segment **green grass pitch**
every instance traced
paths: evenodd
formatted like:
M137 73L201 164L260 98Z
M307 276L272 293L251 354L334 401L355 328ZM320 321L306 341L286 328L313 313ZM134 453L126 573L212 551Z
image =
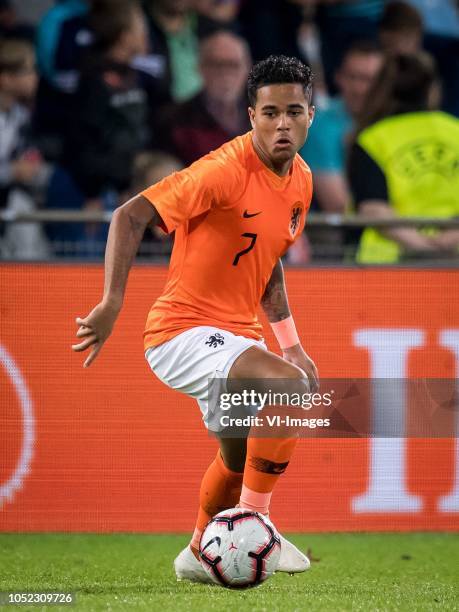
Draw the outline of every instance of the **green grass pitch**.
M0 534L0 591L74 591L78 602L73 606L7 606L3 610L46 610L117 611L134 610L192 612L252 611L256 612L333 611L442 611L459 610L459 538L458 534L413 533L409 534L330 534L290 536L293 542L305 550L312 549L312 567L307 573L291 576L278 573L260 587L243 591L231 591L215 586L176 582L172 566L173 558L189 540L185 535L127 535L32 534L28 535Z

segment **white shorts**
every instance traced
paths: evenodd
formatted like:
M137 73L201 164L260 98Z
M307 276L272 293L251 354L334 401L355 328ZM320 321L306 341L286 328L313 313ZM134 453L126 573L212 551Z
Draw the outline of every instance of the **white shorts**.
M225 330L209 326L198 326L185 331L168 341L158 346L147 349L145 356L154 374L164 383L171 388L181 392L197 400L206 426L213 431L221 429L209 422L208 398L209 390L209 382L214 379L220 379L226 383L229 372L237 357L249 348L255 346L268 350L263 340L259 341L236 335Z

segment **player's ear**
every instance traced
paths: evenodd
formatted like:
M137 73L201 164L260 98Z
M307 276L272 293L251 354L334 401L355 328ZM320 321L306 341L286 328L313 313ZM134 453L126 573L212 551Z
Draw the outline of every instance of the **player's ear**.
M255 112L254 108L250 107L249 106L248 111L249 117L252 128L252 130L255 126L255 122L254 120L255 116Z
M308 127L311 127L312 124L314 119L315 111L315 106L311 105L308 109Z

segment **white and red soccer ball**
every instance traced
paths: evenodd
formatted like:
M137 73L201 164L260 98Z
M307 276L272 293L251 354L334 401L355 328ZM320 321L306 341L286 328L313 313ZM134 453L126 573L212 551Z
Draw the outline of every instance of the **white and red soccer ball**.
M201 537L199 550L201 563L206 572L215 583L229 588L240 588L257 585L269 578L276 570L280 559L281 547L280 537L275 527L267 517L256 512L242 508L232 508L219 513L207 525Z

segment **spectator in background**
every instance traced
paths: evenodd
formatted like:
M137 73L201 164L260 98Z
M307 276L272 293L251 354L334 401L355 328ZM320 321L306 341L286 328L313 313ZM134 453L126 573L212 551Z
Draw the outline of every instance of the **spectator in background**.
M130 66L135 55L146 52L147 36L143 12L136 0L95 0L89 18L94 40L86 66L82 72L75 98L75 110L66 143L62 167L54 176L50 187L48 206L52 208L86 208L93 209L112 208L117 205L119 194L125 194L130 187L133 158L149 144L151 139L147 123L148 110L147 95L140 85L138 72ZM84 243L94 241L98 250L105 237L102 231L96 233L94 227L73 226L66 227L54 228L53 240L72 240Z
M250 124L247 111L248 103L245 89L251 62L248 46L244 39L228 31L217 31L201 41L199 63L203 84L203 90L190 100L179 105L171 112L169 118L164 122L166 128L162 142L162 148L170 150L181 159L184 165L188 165L236 136L244 133L250 129Z
M151 59L157 66L157 74L161 77L173 100L179 102L186 100L197 94L202 86L201 76L199 70L199 39L220 27L192 10L192 0L144 0L145 8L148 20L150 44L149 54Z
M12 213L26 213L35 210L35 198L43 195L49 178L50 170L38 151L34 148L30 139L30 106L33 102L37 84L34 50L30 43L23 40L8 39L0 43L0 207L5 208ZM18 224L7 225L1 246L2 257L14 257L24 259L41 258L47 254L46 244L40 228L37 224Z
M81 62L88 48L92 44L93 38L88 20L91 0L61 0L45 14L40 23L37 34L37 57L39 72L49 86L63 93L74 93L77 89Z
M90 56L94 37L90 15L91 8L100 13L102 11L110 12L110 3L97 0L61 0L45 14L38 29L37 44L39 71L41 76L35 115L36 130L40 136L41 147L49 158L59 161L63 153L63 145L69 125L72 121L76 93L82 68ZM135 55L130 65L137 70L139 82L148 95L151 112L149 119L150 127L154 124L153 115L157 108L170 102L169 83L165 84L162 72L154 58L149 57L146 47L144 53Z
M397 0L388 3L385 8L379 26L379 39L384 50L389 53L414 53L422 49L423 35L423 26L422 17L416 9L406 2Z
M27 40L32 43L35 35L34 27L26 23L19 22L15 9L11 0L0 0L0 38L11 38L25 40Z
M308 139L300 153L311 168L314 178L315 201L321 211L325 212L344 213L349 206L351 201L349 188L346 175L346 157L349 138L359 114L363 111L367 94L379 71L383 61L383 55L377 44L369 41L363 41L355 43L349 48L335 77L340 96L329 99L326 107L318 108L315 116L314 123L309 132Z
M296 0L303 5L303 20L298 33L298 44L314 75L314 103L320 108L324 100L328 98L328 94L322 62L321 44L320 35L316 22L316 16L317 6L315 0L311 2L308 0Z
M302 7L292 0L250 0L242 3L241 11L238 18L241 24L242 33L249 43L254 63L261 60L272 54L281 54L289 56L293 56L304 59L298 43L298 32L303 20L303 14Z
M182 169L183 167L179 160L171 155L160 151L153 151L149 152L143 152L138 155L134 163L133 176L130 191L130 195L133 197L144 190L160 181L167 176ZM151 254L162 255L166 257L170 255L172 248L172 237L168 235L158 226L150 227L151 232L147 231L140 246L139 254Z
M349 174L354 200L360 212L371 219L390 219L403 216L451 218L459 216L459 119L434 110L439 100L437 76L432 59L424 53L389 57L369 94L365 113L361 119L356 141L352 148L349 163ZM434 257L458 255L459 230L422 230L398 227L379 231L369 228L363 232L357 259L362 263L395 263L410 255Z
M23 156L27 147L27 133L30 128L30 105L35 94L37 82L34 51L30 44L21 40L9 39L0 43L0 184L2 191L1 202L4 207L9 188L16 183L26 184L34 180L35 176L40 170L40 162L38 158L29 159Z
M37 35L37 57L40 79L34 121L42 150L48 158L57 161L62 156L66 130L72 120L72 104L79 80L81 63L92 43L93 38L88 19L91 0L61 0L46 13L39 24Z
M425 38L423 47L435 57L442 82L442 109L459 117L459 2L455 0L408 0L412 5L416 7L421 14L424 21Z
M223 26L227 27L234 24L238 16L242 0L193 0L193 8L201 14Z
M317 0L318 8L316 16L316 22L320 32L322 57L326 84L330 95L335 95L338 91L335 76L349 47L355 42L363 39L376 41L378 36L378 24L383 13L386 0Z
M66 152L66 165L86 197L99 197L105 189L113 189L121 193L128 189L131 177L132 161L136 154L150 143L151 138L147 128L147 102L145 93L140 86L137 72L131 68L132 59L146 50L147 38L144 17L136 0L97 0L89 17L94 39L92 50L85 68L82 73L75 97L75 113Z
M169 154L162 151L146 151L141 153L135 158L133 169L131 186L129 191L132 197L173 173L181 170L183 167L180 160ZM156 225L154 229L160 229Z

